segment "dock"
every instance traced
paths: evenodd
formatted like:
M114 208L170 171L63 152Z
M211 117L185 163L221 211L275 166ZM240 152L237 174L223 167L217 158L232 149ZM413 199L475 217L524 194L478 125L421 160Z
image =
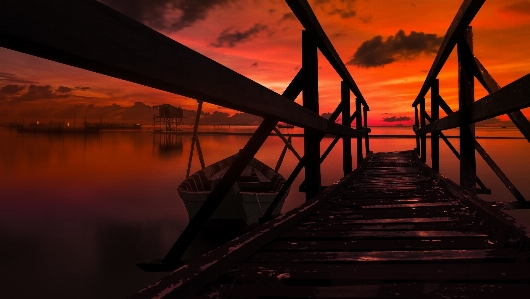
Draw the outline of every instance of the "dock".
M157 298L167 292L176 298L502 298L516 298L530 291L530 231L524 233L516 222L489 204L470 194L454 183L434 172L411 151L372 154L352 173L307 203L222 246L178 269L154 285L142 290L130 298Z
M0 13L0 46L197 100L198 106L189 165L195 142L204 169L197 129L203 102L261 116L263 121L252 135L163 259L154 259L140 264L153 271L171 271L167 276L132 295L132 299L159 298L521 298L530 295L530 230L476 195L493 192L478 178L476 156L480 155L515 198L513 208L529 208L530 204L476 139L475 123L506 114L530 143L530 123L522 111L530 106L530 73L501 87L474 54L472 21L486 0L463 0L446 33L418 95L411 99L414 118L415 147L409 151L374 153L370 150L368 116L370 106L322 27L307 0L285 0L301 27L301 67L281 94L268 88L160 33L96 1L41 1L31 2L32 10L22 1L3 1ZM292 143L276 127L279 122L303 128L303 156L297 155L298 162L255 228L194 260L182 261L183 255L270 135L274 131L291 151ZM319 111L318 51L340 77L340 96L335 110L325 119ZM450 107L444 99L447 84L437 78L452 52L458 55L458 107ZM321 164L340 140L342 145L342 168L343 178L331 186L322 186ZM298 188L305 193L307 202L284 214L273 217L273 211L303 169L305 180ZM459 161L460 183L451 182L440 173L440 141L444 142ZM443 132L458 127L459 151ZM489 94L475 100L475 79ZM321 153L321 140L327 135L335 136L327 149ZM178 120L180 115L171 112L170 117ZM293 102L301 94L301 104Z

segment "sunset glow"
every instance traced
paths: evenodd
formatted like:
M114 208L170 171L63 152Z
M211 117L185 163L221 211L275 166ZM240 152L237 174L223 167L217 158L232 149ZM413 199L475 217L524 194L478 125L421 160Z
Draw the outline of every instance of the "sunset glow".
M310 3L323 28L363 94L370 107L369 122L370 126L402 124L409 125L413 116L412 102L416 97L431 66L439 46L462 1L367 0L347 1L315 0ZM185 5L189 1L148 1L100 0L110 6L206 56L279 93L283 92L301 66L301 26L284 1L218 0ZM0 47L0 123L23 118L45 117L82 118L83 113L76 113L75 105L93 106L128 107L139 101L150 106L167 103L190 110L196 110L196 101L172 94L6 49ZM474 52L501 87L527 74L530 69L530 58L528 54L530 30L530 0L487 0L473 22ZM333 111L340 99L340 78L320 54L319 87L320 113ZM442 97L457 111L457 70L455 50L439 75ZM224 111L232 114L236 112L215 105L205 104L205 112ZM475 96L477 100L487 93L477 82ZM530 115L530 111L524 109L525 115Z

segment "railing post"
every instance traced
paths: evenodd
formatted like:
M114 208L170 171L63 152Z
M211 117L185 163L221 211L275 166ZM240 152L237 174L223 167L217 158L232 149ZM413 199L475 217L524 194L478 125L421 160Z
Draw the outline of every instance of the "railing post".
M341 81L341 93L342 115L342 125L349 127L351 127L350 116L350 90L345 81ZM343 167L344 177L352 171L352 164L351 141L351 137L347 136L343 136L342 140L343 146Z
M302 66L304 73L303 104L304 107L314 112L319 113L318 93L318 69L317 46L309 32L304 30L302 33ZM320 134L312 129L304 128L304 150L305 162L306 200L308 200L320 192L321 186L320 159Z
M358 130L362 129L362 104L361 99L357 98L356 99L356 110L357 114L356 121L356 129ZM358 136L360 137L357 137L357 166L363 159L363 155L362 150L363 152L362 143L362 136Z
M439 119L439 79L435 79L431 87L431 123ZM439 132L431 132L431 155L432 169L439 172Z
M426 163L426 134L422 134L420 137L421 143L421 148L420 152L421 160ZM421 127L425 127L426 124L425 119L426 110L425 109L425 98L423 98L420 102L420 121Z
M368 117L368 113L369 109L365 106L363 106L363 112L364 128L367 129L368 129L368 120L367 122ZM368 133L366 133L365 138L365 154L368 155L369 151L369 137Z
M462 37L457 43L458 61L458 75L459 97L459 109L461 110L474 102L474 80L472 68L473 59L472 55L465 55L466 42L472 54L473 48L472 28L469 26ZM472 194L476 194L476 171L475 148L475 124L470 124L460 127L460 185L465 189L471 192Z
M419 129L419 122L418 109L417 105L414 106L415 112L415 127ZM416 153L419 157L420 153L420 148L421 150L420 143L420 139L418 134L416 134Z

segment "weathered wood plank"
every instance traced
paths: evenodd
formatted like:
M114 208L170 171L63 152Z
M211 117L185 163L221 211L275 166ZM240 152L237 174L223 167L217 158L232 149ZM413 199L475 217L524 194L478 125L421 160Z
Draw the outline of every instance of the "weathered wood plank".
M460 39L467 28L486 0L465 0L460 7L447 32L442 43L425 81L418 95L412 105L414 108L423 98L432 85L455 46Z

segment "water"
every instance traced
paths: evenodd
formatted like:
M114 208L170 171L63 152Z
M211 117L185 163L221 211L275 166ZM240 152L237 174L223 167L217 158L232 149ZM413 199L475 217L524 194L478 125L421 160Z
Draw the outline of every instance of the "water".
M1 298L106 298L127 297L166 274L144 273L134 265L141 260L163 257L187 224L188 216L176 190L178 185L185 177L191 141L190 134L168 138L146 132L103 132L99 135L72 135L18 134L0 127L0 291ZM528 181L530 162L527 158L530 145L525 139L483 139L479 141L526 198L530 198L530 185ZM207 165L233 154L243 147L249 137L245 135L200 135L200 142ZM482 198L494 201L514 201L511 195L489 168L477 155L479 176L494 194ZM322 166L323 184L327 186L342 177L342 148L340 141ZM371 150L378 151L410 150L416 146L414 138L379 138L370 140ZM279 137L271 136L257 154L257 158L271 167L275 166L283 145ZM458 183L458 162L446 146L441 145L441 172ZM306 200L297 190L303 179L303 172L295 182L282 211L294 208ZM477 129L478 137L495 136L522 137L516 129ZM372 128L372 134L411 135L410 128L399 127L391 128ZM219 131L245 133L253 132L256 127L202 127L201 131ZM280 170L284 177L288 176L297 163L296 157L288 152ZM303 155L303 139L294 137L293 146ZM526 221L529 217L526 211L509 212ZM192 172L200 169L196 153L193 162ZM332 139L326 137L321 144L323 152ZM302 133L300 128L281 130L287 133ZM445 134L449 136L457 136L458 132L454 130ZM450 141L458 149L458 138Z

